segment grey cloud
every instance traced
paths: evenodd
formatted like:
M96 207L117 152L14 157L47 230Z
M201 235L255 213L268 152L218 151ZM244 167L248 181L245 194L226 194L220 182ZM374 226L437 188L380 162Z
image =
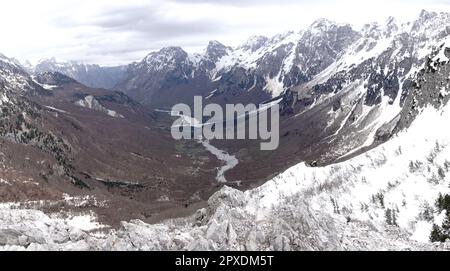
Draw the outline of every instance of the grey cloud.
M52 24L73 33L77 44L71 44L67 46L75 48L83 46L85 53L77 56L79 60L101 59L104 57L119 58L123 56L131 56L141 58L150 52L165 46L172 45L187 47L195 47L206 46L205 39L230 31L226 22L220 22L214 19L198 19L194 17L190 20L168 17L165 5L140 5L118 8L107 8L97 12L90 17L62 16L53 18ZM89 32L83 29L92 29Z
M219 33L227 30L225 25L221 22L202 19L187 21L179 20L167 17L163 9L156 6L145 5L118 9L112 9L104 11L92 18L82 21L76 21L76 19L64 19L58 20L58 25L68 27L74 27L87 26L98 27L105 31L111 31L116 33L125 32L134 32L153 40L164 38L172 38L210 33Z
M237 29L229 27L229 22L220 21L211 16L207 19L194 18L188 19L168 17L167 5L143 5L127 6L119 8L107 8L100 10L88 17L68 16L61 16L53 19L53 24L66 29L71 32L78 33L75 37L77 44L70 44L69 47L86 47L83 54L74 57L83 60L100 59L104 56L118 57L122 55L135 55L137 51L142 54L138 57L143 57L151 51L157 50L165 46L180 46L184 48L191 47L202 47L207 45L207 39L214 39ZM93 31L76 32L76 28L89 28ZM183 0L187 3L195 0ZM127 39L120 39L124 35ZM112 41L111 37L118 38ZM204 2L208 0L198 0Z

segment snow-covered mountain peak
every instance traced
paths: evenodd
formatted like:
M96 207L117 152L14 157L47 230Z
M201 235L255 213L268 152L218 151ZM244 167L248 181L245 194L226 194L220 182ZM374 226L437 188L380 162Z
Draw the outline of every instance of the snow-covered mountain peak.
M321 32L325 32L329 30L334 27L338 26L338 24L336 22L329 20L325 18L320 18L316 20L309 26L308 30L312 31Z
M384 36L390 37L391 35L395 35L398 31L399 30L399 26L396 19L393 17L389 17L385 22L384 28L383 31Z
M33 70L32 68L32 73L40 73L49 71L54 72L59 72L75 78L74 75L81 70L84 72L88 72L90 67L99 67L98 65L92 64L83 64L76 61L65 61L59 60L54 57L50 58L44 59L39 60Z
M237 50L240 50L252 52L252 53L264 46L265 46L269 39L267 37L259 35L253 35L255 36L250 37L246 42L237 48Z
M210 41L208 45L204 54L204 57L211 61L216 62L221 58L229 54L232 50L230 47L228 47L217 41Z
M122 78L127 66L105 67L95 64L86 64L75 61L61 61L54 58L40 59L36 65L36 66L30 68L26 68L30 74L38 74L46 72L57 72L70 77L90 87L111 88Z
M65 61L59 60L54 57L50 57L52 58L45 58L41 59L37 62L36 66L38 69L44 67L42 66L46 66L54 68L63 68L71 66L80 65L82 65L75 61Z
M400 26L398 22L394 17L389 17L386 21L382 23L376 22L369 23L364 25L360 32L362 36L362 37L376 39L390 38L400 32L402 28L402 27L401 23Z
M219 48L217 47L222 48L226 48L226 46L220 42L216 40L213 40L209 41L207 47L207 51L208 49Z
M353 27L349 24L339 23L322 18L315 21L306 29L305 34L307 36L309 36L316 39L319 39L323 37L329 37L327 36L332 35L335 33L339 33L339 35L347 35L351 32L353 32Z
M439 13L433 12L422 11L418 18L412 22L411 32L414 33L423 35L426 37L429 35L436 35L436 33L445 32L450 33L449 29L448 31L450 19L450 13L442 12Z
M419 20L421 20L423 22L427 20L429 20L437 16L439 14L435 12L432 12L428 11L424 9L422 10L421 11L419 15Z
M169 47L165 47L156 52L151 53L147 56L160 55L164 55L168 57L173 57L177 55L178 54L186 54L186 53L181 47L177 46L167 46Z
M0 53L0 61L4 63L6 66L6 64L9 65L14 66L18 68L20 67L20 65L18 61L16 59L7 57L4 55Z
M58 62L55 57L50 57L52 58L43 58L38 60L37 65L39 64L46 63L54 63L54 64Z
M146 63L149 69L154 70L159 70L164 69L167 67L174 67L178 64L188 61L188 55L181 47L171 46L169 47L165 47L158 51L151 53L144 58L143 63Z

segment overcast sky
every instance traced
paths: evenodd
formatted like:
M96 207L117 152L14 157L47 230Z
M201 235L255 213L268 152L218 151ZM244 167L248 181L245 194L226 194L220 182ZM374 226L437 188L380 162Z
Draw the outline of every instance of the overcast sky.
M297 31L306 27L316 19L325 18L344 23L350 23L358 27L367 22L385 20L390 14L402 20L410 20L417 16L421 9L450 12L450 0L374 0L370 1L352 0L296 0L153 0L9 0L1 2L0 11L0 52L10 57L15 57L21 60L27 59L34 62L42 58L55 57L62 60L76 60L81 62L108 65L123 64L139 60L150 52L169 45L180 46L190 52L199 52L206 46L209 40L217 40L227 45L234 46L244 41L251 35L270 35L291 30Z

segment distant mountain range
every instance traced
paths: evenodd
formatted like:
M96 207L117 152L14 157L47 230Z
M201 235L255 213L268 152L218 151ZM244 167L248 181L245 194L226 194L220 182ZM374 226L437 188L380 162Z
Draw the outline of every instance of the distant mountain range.
M271 38L260 36L253 37L243 44L234 48L226 46L216 41L210 41L203 54L189 54L179 47L168 47L149 54L142 61L119 67L101 67L97 65L86 65L73 62L58 62L54 59L42 60L32 70L37 73L48 71L60 72L88 86L95 87L120 89L132 97L145 103L160 106L173 104L187 92L195 92L214 100L223 100L228 99L261 101L269 97L278 96L287 90L309 83L310 86L323 76L325 70L333 72L330 77L341 75L346 71L354 76L362 77L367 71L370 60L373 67L384 68L379 76L385 81L405 77L411 68L419 66L433 46L441 39L449 34L449 14L423 11L415 21L399 24L394 18L390 18L383 24L373 23L365 25L362 30L356 30L349 25L335 23L325 19L318 20L306 29L277 35ZM395 96L397 90L393 89L380 96L376 92L366 96L366 104L379 103L381 96ZM394 58L397 64L387 68L386 63ZM371 78L369 84L378 79Z
M70 77L90 87L112 89L118 82L122 80L126 70L126 66L112 67L102 67L98 65L81 64L76 62L59 62L53 58L51 59L46 59L39 61L37 65L33 67L28 64L24 65L27 70L34 74L37 74L45 72L58 72Z

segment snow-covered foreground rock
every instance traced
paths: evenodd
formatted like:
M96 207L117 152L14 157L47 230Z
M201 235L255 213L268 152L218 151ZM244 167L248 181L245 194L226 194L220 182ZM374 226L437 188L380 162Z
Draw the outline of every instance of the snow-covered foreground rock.
M433 224L441 225L445 215L436 211L435 204L439 194L450 193L450 129L447 122L450 117L450 107L440 110L428 108L423 111L410 128L383 145L348 161L321 168L311 168L302 163L291 168L258 188L244 192L225 187L211 197L207 209L201 209L191 217L172 220L152 226L139 221L123 222L120 230L112 230L96 223L93 215L63 217L47 215L39 211L15 209L8 205L0 207L0 244L3 249L59 250L233 250L419 250L450 249L450 244L433 244L428 241Z

